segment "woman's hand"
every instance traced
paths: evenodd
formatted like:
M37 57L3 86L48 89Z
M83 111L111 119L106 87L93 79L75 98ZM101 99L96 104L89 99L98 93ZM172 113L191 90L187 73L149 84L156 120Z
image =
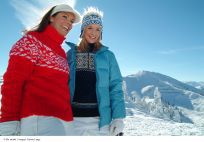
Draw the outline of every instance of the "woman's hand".
M124 124L124 120L122 119L115 119L111 122L110 127L110 134L113 136L121 136L121 133L123 135Z

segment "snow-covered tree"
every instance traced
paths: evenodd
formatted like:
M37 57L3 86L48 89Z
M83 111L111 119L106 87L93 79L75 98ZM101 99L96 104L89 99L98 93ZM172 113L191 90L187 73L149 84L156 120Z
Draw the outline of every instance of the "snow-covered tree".
M127 90L127 86L125 81L123 81L122 84L122 89L124 93L124 97L126 101L127 100L129 99Z
M150 99L149 96L144 96L144 97L140 99L138 96L139 96L136 91L132 92L131 93L132 98L134 98L134 102L140 102L140 106L142 106L143 110L150 114L151 115L161 118L169 119L178 122L192 122L187 118L185 117L177 107L173 106L172 106L166 101L162 99L162 95L158 87L155 87L154 94L153 93L154 99Z

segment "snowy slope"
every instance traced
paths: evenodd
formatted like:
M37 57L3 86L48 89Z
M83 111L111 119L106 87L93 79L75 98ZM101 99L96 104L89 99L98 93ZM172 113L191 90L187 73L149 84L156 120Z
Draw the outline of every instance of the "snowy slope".
M153 117L152 116L142 112L133 104L127 103L129 104L127 108L127 110L132 112L133 115L131 117L129 114L125 120L125 130L124 132L126 136L157 136L161 135L166 136L182 136L186 135L188 136L192 135L199 136L204 136L204 126L199 126L195 124L187 123L179 123L172 121L170 121Z
M146 71L141 71L136 74L127 76L123 78L124 82L123 83L126 101L126 107L127 113L126 126L125 131L127 135L204 135L204 100L203 91L194 87L162 74Z

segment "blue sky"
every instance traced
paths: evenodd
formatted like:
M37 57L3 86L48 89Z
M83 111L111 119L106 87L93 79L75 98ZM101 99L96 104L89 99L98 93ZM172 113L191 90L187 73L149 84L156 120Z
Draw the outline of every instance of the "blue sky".
M89 6L93 6L97 7L104 12L104 16L103 21L104 25L103 36L103 44L109 47L115 54L119 64L123 76L134 74L141 70L157 72L170 76L181 81L204 81L204 9L204 0L51 0L2 0L0 7L1 26L0 27L0 41L1 45L0 50L0 75L3 75L7 67L9 51L14 43L22 36L21 32L25 27L29 27L36 24L36 22L40 17L45 9L55 4L64 3L68 3L76 8L81 13ZM80 25L76 25L67 37L67 41L74 42L78 42L78 38L80 34ZM66 51L70 48L64 46Z

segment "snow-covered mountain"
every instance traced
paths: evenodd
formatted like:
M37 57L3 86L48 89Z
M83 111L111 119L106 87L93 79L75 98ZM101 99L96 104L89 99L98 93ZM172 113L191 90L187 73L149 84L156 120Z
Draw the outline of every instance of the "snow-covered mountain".
M204 91L204 82L200 82L190 81L189 82L185 82L185 83L194 87L203 91Z
M172 120L178 122L194 123L194 116L188 114L194 112L199 115L204 111L204 91L196 88L190 85L186 84L168 76L153 72L145 71L141 71L136 74L127 76L123 78L124 82L124 87L125 95L127 102L133 102L139 110L156 117L166 119ZM132 112L127 110L127 112L131 114Z

